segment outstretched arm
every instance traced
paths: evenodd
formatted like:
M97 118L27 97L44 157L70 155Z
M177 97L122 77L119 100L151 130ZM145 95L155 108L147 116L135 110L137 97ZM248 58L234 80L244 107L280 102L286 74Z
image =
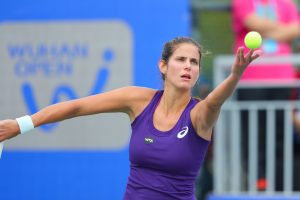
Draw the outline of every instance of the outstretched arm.
M32 119L35 126L36 127L44 124L56 122L80 116L89 115L100 113L111 112L119 112L130 113L129 97L128 93L132 93L131 91L131 87L125 87L108 92L90 96L74 100L63 102L49 106L32 115Z
M249 64L254 60L259 57L261 51L257 50L258 51L250 50L245 57L244 52L244 47L238 48L234 64L232 66L230 75L219 85L202 101L198 103L198 104L193 111L195 114L195 119L194 123L196 127L198 134L207 139L210 139L211 135L212 129L219 115L220 109L223 104L229 97L235 89L243 73Z
M140 93L140 89L136 87L126 87L118 89L108 92L99 94L78 99L69 101L67 101L48 106L34 114L31 117L34 128L45 124L61 121L72 118L80 116L89 115L100 113L111 112L123 112L128 114L132 119L134 114L132 109L134 104ZM0 142L7 139L17 136L20 132L20 127L15 119L8 119L0 121Z
M232 66L230 75L219 85L209 94L205 100L206 103L209 108L218 109L221 107L221 106L228 98L233 92L235 89L243 73L247 67L254 59L258 58L260 54L260 53L259 49L258 51L250 50L246 56L244 54L244 49L245 48L242 47L238 48L234 64Z

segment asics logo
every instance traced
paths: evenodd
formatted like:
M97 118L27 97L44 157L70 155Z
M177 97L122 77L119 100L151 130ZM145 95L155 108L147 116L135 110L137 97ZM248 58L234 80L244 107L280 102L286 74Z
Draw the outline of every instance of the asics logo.
M188 132L189 128L188 130L188 126L184 126L180 132L178 132L177 137L178 138L180 139L186 136Z

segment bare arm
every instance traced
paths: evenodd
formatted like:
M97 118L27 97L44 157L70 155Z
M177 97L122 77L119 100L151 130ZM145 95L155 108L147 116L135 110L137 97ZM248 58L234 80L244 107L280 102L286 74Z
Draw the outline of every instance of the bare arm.
M230 75L219 85L202 101L199 102L197 106L193 109L192 114L194 113L195 118L194 119L194 123L198 134L207 139L210 139L211 135L212 129L219 115L221 107L224 103L234 91L243 73L249 64L255 59L259 57L260 51L255 51L251 50L245 57L244 54L244 48L240 47L237 51L236 58L234 63L232 67Z
M294 22L288 23L289 24L284 24L264 18L262 18L253 13L246 18L244 22L245 26L250 30L253 30L259 32L265 38L270 38L278 41L285 42L289 42L298 37L299 37L300 33L300 27L298 23Z
M265 37L267 38L271 38L278 41L285 42L290 42L298 37L299 37L300 33L300 28L299 24L295 23L290 23L292 24L284 25L279 25L275 30L268 32L265 33Z
M132 88L130 87L122 88L108 92L86 97L74 100L63 102L49 106L32 115L32 119L35 126L36 127L44 124L56 122L76 117L81 116L94 114L108 112L122 112L126 113L130 115L130 96Z
M41 125L61 121L79 116L90 115L99 113L112 112L122 112L128 114L131 119L135 117L137 110L136 105L140 105L140 100L144 101L145 98L140 95L142 91L149 91L149 89L140 88L136 87L126 87L118 89L108 92L99 94L78 99L59 103L46 107L31 116L35 128ZM0 121L0 141L11 138L19 134L20 130L16 120L12 119ZM147 95L144 95L147 100ZM146 92L151 94L152 90L151 92Z

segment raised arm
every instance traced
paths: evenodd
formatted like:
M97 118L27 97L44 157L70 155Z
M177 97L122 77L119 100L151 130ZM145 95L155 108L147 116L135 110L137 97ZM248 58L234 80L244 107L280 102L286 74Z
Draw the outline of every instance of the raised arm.
M119 89L113 90L109 92L99 94L78 99L59 103L46 107L31 116L34 127L37 127L46 124L61 121L72 118L80 116L89 115L100 113L111 112L122 112L128 114L132 120L135 116L137 111L136 106L145 99L142 97L141 92L147 90L143 88L133 87L125 87ZM0 121L0 142L6 139L12 138L20 133L20 127L15 119L8 119Z
M212 129L219 115L220 109L223 104L234 91L243 73L249 64L255 59L259 57L261 51L256 51L250 50L246 56L244 54L244 47L238 48L234 64L232 66L230 75L209 94L204 100L199 102L193 110L192 113L192 117L193 123L196 128L198 134L203 137L207 139L211 138Z

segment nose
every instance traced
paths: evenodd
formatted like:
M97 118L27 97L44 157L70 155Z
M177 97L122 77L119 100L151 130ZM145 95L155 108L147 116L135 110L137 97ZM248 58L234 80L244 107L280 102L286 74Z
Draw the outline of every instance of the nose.
M191 63L187 61L185 64L185 68L184 66L185 70L186 70L190 71L191 69Z

